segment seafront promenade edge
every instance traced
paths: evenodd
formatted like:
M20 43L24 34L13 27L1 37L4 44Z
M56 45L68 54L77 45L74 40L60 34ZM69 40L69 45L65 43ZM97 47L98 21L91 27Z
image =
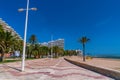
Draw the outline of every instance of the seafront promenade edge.
M117 71L109 68L94 66L96 65L91 65L81 61L78 61L74 60L78 57L74 58L69 58L71 57L67 58L69 57L63 59L65 59L65 60L71 63L84 68L90 70L104 75L115 79L116 80L120 80L120 71Z

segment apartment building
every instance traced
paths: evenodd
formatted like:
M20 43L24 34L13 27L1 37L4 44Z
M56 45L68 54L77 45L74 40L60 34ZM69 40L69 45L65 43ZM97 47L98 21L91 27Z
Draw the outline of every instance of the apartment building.
M54 40L47 42L41 43L42 46L46 46L50 47L57 46L64 49L64 39L56 39L58 40Z
M6 31L11 32L14 37L15 35L18 39L22 39L20 35L10 26L3 20L2 19L1 17L0 20L0 26L1 24L5 32Z

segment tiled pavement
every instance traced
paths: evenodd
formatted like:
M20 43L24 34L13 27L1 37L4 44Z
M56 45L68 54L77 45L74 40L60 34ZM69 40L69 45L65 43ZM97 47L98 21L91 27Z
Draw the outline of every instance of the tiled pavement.
M110 78L109 78L97 73L90 71L74 65L66 61L62 58L56 59L44 58L46 59L42 59L32 60L26 61L25 73L20 71L21 67L21 63L19 62L3 64L0 64L0 80L114 80Z

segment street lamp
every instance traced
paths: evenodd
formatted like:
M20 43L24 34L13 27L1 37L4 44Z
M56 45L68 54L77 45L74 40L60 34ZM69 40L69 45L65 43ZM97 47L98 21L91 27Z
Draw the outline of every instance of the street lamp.
M20 12L21 12L25 10L26 10L28 9L21 8L17 10ZM38 9L36 8L30 8L27 10L32 10L36 11Z
M25 9L21 8L17 10L20 12L21 12L25 10L26 10L26 14L25 27L24 34L24 38L23 51L22 60L21 69L22 67L21 71L24 71L25 69L25 57L26 45L26 39L27 31L28 19L28 12L29 10L33 10L36 11L38 9L36 8L29 8L29 0L27 0L27 8Z

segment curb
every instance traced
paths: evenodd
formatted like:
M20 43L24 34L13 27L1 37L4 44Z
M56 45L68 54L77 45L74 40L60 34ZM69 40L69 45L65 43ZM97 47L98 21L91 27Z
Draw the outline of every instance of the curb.
M119 72L112 70L106 69L99 67L94 66L83 63L82 63L75 61L65 58L64 57L65 60L71 63L84 68L90 70L101 74L112 78L116 80L120 80L120 72Z

